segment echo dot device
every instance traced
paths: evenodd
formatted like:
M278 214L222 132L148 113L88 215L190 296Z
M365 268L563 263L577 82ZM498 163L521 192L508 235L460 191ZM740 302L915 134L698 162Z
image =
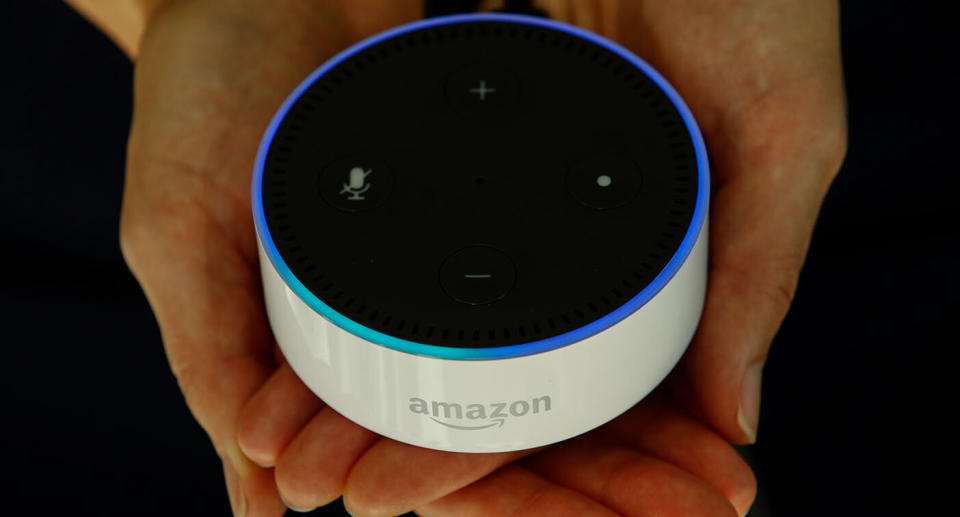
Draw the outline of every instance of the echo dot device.
M624 48L584 29L538 17L494 13L436 17L400 26L365 40L340 53L307 77L283 103L263 137L254 169L252 199L267 313L275 338L292 369L319 398L348 419L383 436L422 447L458 452L500 452L538 447L582 434L617 417L652 391L675 366L691 340L703 307L707 269L708 164L704 144L693 116L673 88L652 67Z

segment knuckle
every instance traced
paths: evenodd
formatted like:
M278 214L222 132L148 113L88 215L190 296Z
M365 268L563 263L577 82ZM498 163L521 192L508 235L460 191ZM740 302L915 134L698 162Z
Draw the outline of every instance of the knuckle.
M830 175L831 179L837 175L842 167L847 155L849 146L846 125L831 139L831 144L826 154L826 168Z
M818 159L817 166L822 172L828 186L838 174L846 158L849 144L847 124L845 114L841 112L821 122L816 129L817 139L813 144L814 156Z
M125 208L121 215L119 227L119 244L121 253L130 270L136 275L140 268L140 263L138 256L142 247L143 241L141 237L144 233L143 225L141 221L130 214L130 210Z
M202 407L203 402L201 399L208 391L203 384L203 377L192 362L172 358L170 362L172 372L176 378L178 386L188 406L194 409L195 416L200 424L204 426L204 415L198 414L195 408Z
M764 273L757 285L760 295L773 305L774 309L781 313L785 313L795 299L800 270L804 259L803 255L799 253L792 253L771 258L766 261Z
M786 313L795 298L800 271L804 260L804 253L793 252L775 256L754 259L749 262L749 266L728 262L720 262L712 264L711 269L726 278L726 283L740 296L748 300L752 299L754 304L766 307L781 315Z

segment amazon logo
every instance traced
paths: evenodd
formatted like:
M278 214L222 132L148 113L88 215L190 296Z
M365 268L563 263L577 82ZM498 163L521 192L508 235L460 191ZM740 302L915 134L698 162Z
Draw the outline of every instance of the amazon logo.
M414 397L410 398L409 410L413 413L427 416L437 423L453 429L462 430L477 430L503 426L507 419L513 417L521 417L531 414L551 411L551 397L546 395L529 400L519 400L511 402L497 402L484 405L476 403L463 405L458 403L431 401ZM453 419L456 423L448 421Z

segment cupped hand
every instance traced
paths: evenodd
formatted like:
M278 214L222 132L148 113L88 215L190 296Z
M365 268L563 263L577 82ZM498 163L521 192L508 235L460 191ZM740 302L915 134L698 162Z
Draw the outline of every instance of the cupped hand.
M706 311L696 340L671 381L683 403L662 389L607 426L567 442L539 450L497 454L457 454L418 448L383 438L351 423L315 399L274 352L262 305L248 190L255 149L267 123L284 96L313 69L346 45L374 32L420 17L419 1L259 2L231 2L173 2L153 17L143 40L137 64L134 120L130 138L121 235L123 251L156 313L170 362L190 407L222 457L234 510L247 515L281 515L281 493L292 507L304 509L324 504L343 494L346 506L359 515L390 514L415 509L423 515L534 513L552 508L566 514L722 515L745 511L753 497L753 476L725 440L749 443L755 432L760 378L744 383L750 364L762 364L769 342L789 303L820 201L843 156L845 130L834 2L682 2L542 2L553 18L573 22L617 39L659 68L686 98L706 134L715 180L711 222L711 272ZM691 412L718 431L720 436L691 417Z
M731 443L754 443L759 419L761 373L771 342L790 305L823 197L840 167L846 150L846 112L839 44L838 3L834 0L594 0L543 0L536 3L553 17L601 33L633 50L667 77L687 102L698 121L707 143L713 178L710 220L710 253L708 291L701 324L688 352L666 383L670 396L657 392L614 421L575 440L536 453L473 484L418 508L422 515L487 515L519 513L535 515L534 502L556 504L557 514L585 515L573 506L588 499L626 515L723 515L703 503L683 508L678 501L692 501L692 485L670 477L666 471L646 470L646 455L663 460L713 485L742 515L754 495L753 477L736 477L743 466L721 454L725 447L669 429L670 422L685 421L691 431L706 432L700 421ZM674 455L678 449L687 452L688 463ZM620 439L607 441L611 429ZM697 417L686 421L684 411ZM661 439L651 444L650 433Z
M668 78L691 108L705 136L713 178L710 217L710 250L708 288L704 312L697 334L670 382L690 410L731 442L754 443L759 419L761 372L773 338L791 304L821 203L846 153L846 107L840 56L838 6L837 0L681 0L668 2L623 0L592 3L601 7L586 14L580 1L543 0L547 4L610 35L643 57Z
M132 272L141 284L157 318L170 365L193 414L210 437L222 461L234 511L249 515L281 515L286 508L278 496L272 470L253 465L237 446L237 422L241 408L276 369L274 347L263 307L249 192L253 161L262 134L281 101L304 77L338 51L368 35L422 16L420 0L267 1L261 0L169 0L153 14L141 40L135 62L135 106L128 146L127 171L121 221L121 248Z

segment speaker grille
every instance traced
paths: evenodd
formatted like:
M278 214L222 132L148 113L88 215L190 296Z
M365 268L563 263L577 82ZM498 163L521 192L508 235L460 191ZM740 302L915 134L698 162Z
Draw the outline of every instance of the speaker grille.
M676 252L691 223L698 192L697 163L693 142L676 107L649 77L622 57L590 41L550 28L507 22L481 21L427 28L378 43L347 58L313 83L290 109L267 153L262 190L267 225L282 259L311 292L336 311L369 328L409 341L452 347L493 347L536 341L569 332L613 312L648 286ZM447 253L469 245L496 246L516 262L517 283L502 300L474 306L450 299L436 274ZM343 212L323 199L319 177L330 162L352 156L377 155L395 174L394 187L383 207L356 213ZM568 193L569 164L602 154L615 154L637 164L643 179L639 196L626 206L600 210L584 206ZM452 105L444 90L456 72L472 65L499 67L518 78L517 104L497 114L466 113Z

